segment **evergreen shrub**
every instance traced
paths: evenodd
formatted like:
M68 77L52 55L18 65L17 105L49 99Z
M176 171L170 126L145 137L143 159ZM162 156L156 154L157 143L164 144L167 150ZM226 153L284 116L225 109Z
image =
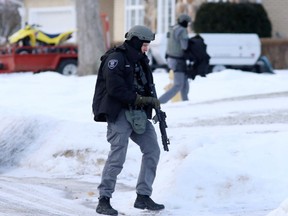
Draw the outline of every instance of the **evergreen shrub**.
M237 3L222 2L218 3L203 3L198 10L196 14L195 20L193 24L194 31L197 33L256 33L261 38L267 37L271 37L272 30L272 26L265 9L262 4L254 3Z

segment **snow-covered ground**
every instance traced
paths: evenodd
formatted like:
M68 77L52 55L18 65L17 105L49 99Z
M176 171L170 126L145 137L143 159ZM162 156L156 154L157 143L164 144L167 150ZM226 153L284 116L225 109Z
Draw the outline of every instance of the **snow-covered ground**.
M234 70L226 70L221 72L210 74L205 78L198 77L190 83L190 100L186 102L168 103L162 106L167 115L167 133L171 142L169 152L162 152L152 197L156 202L165 204L166 209L155 214L160 216L269 216L288 216L288 174L287 170L288 158L288 70L276 70L276 74L259 74ZM95 208L98 201L97 187L100 181L101 173L109 148L106 138L106 123L94 123L91 108L96 76L74 77L66 77L53 72L37 73L0 74L0 216L80 216L96 215ZM123 171L119 176L116 190L111 200L112 206L123 215L154 215L150 212L132 208L135 197L135 187L141 159L141 155L136 145L131 141ZM154 73L158 96L164 92L164 88L170 81L167 73L160 70ZM161 138L158 125L155 125L160 144Z

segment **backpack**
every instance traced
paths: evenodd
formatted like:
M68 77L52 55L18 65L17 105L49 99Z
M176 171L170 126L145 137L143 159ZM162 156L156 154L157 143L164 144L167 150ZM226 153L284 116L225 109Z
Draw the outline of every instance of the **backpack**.
M105 83L103 86L103 79L104 81L103 75L103 71L102 71L105 61L108 57L111 54L115 52L120 52L124 49L120 46L118 47L114 47L106 51L100 58L101 62L98 72L95 88L92 105L92 109L94 116L94 120L97 121L102 122L106 122L107 120L105 115L99 111L100 107L99 106L99 102L102 101L105 94L104 88L105 90Z
M108 50L100 57L101 63L97 74L99 74L99 73L102 69L104 63L107 58L110 54L115 52L118 51L122 50L121 47L122 46L116 46L112 48L111 48Z
M195 35L197 36L191 37L188 41L188 47L184 54L186 59L191 62L187 65L187 73L188 77L194 80L197 75L204 77L209 73L209 63L210 57L208 53L207 52L207 46L204 42L204 39L199 35Z

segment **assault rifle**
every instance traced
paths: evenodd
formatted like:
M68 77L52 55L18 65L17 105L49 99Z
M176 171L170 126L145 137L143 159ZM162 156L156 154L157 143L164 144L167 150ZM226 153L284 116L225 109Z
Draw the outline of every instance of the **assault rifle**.
M166 121L166 113L162 111L160 107L158 108L154 108L156 113L156 114L152 119L154 124L157 124L155 123L159 122L159 126L161 134L162 142L164 149L164 151L169 151L168 145L170 144L170 141L168 137L167 136L166 130L167 126ZM155 89L155 85L153 84L150 85L151 91L151 93L153 97L157 98L156 90Z

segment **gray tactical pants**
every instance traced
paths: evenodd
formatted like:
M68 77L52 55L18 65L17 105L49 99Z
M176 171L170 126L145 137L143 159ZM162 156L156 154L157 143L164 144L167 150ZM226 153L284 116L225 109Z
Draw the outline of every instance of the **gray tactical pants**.
M174 83L172 87L162 95L159 99L160 103L163 104L169 101L170 100L180 91L182 100L185 101L187 101L188 100L189 84L187 75L183 72L175 72L174 75Z
M142 159L140 172L136 188L136 192L140 194L145 195L151 196L152 192L152 185L154 181L156 175L156 171L160 155L160 149L157 140L157 136L154 127L148 119L147 122L146 131L141 135L134 133L130 124L126 119L125 114L125 110L122 110L119 115L116 121L112 123L108 121L107 140L111 145L109 155L103 170L101 183L98 187L100 197L101 196L106 196L111 198L113 193L115 189L116 181L118 174L122 171L123 165L125 161L128 145L129 137L139 146L142 153Z
M180 91L181 97L183 101L187 101L188 100L189 86L188 77L184 71L186 70L186 61L168 57L167 59L167 63L170 69L174 70L174 79L173 86L167 91L159 98L160 103L163 104L169 101L170 100Z

